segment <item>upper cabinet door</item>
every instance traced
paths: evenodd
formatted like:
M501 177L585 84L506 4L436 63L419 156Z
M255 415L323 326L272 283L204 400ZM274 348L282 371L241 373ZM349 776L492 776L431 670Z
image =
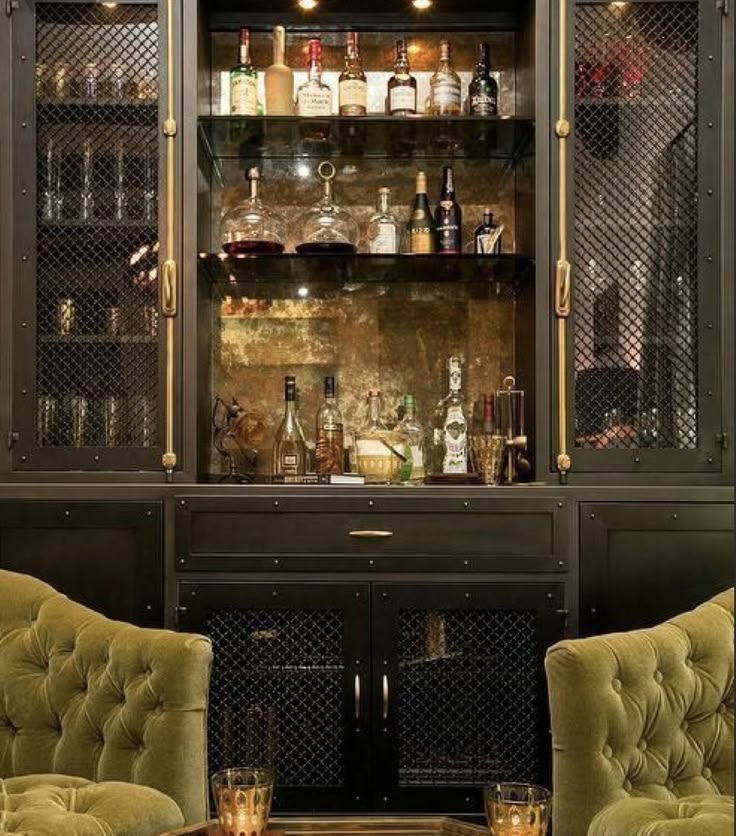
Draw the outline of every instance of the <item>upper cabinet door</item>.
M166 171L161 125L167 117L167 89L164 63L165 21L158 3L23 2L13 13L14 152L14 321L13 428L16 434L11 466L17 470L154 470L160 468L164 449L165 376L164 325L160 301L161 265L170 242L163 195Z
M723 467L720 437L723 424L721 396L720 239L721 14L714 3L676 2L575 3L562 10L560 52L562 93L557 131L561 147L558 225L562 260L570 263L570 286L564 287L566 264L558 265L557 318L564 320L569 306L566 341L557 345L563 361L559 446L570 455L572 472L613 471L636 473L695 471L717 474Z

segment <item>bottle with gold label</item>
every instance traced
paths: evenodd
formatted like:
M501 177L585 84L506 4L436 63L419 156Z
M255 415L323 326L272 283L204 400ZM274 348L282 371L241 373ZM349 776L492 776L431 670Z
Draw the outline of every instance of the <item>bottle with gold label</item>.
M356 32L349 32L347 36L347 47L345 59L345 67L340 76L338 84L339 104L339 115L344 116L365 116L367 112L367 82L358 49L358 38Z
M417 114L417 79L411 75L406 41L402 39L396 42L396 56L393 76L388 81L387 107L389 115L395 116L412 115Z
M430 94L429 113L433 115L457 115L461 113L461 79L453 67L451 57L451 48L449 40L441 40L440 45L440 59L438 68L430 80Z
M424 171L419 171L416 177L416 195L414 203L406 230L405 243L405 252L409 254L418 254L435 253L437 249L437 227L429 206L427 195L427 179Z
M252 63L250 53L250 31L244 27L239 30L239 62L230 70L230 94L231 114L235 115L250 116L258 116L257 76L257 72Z
M275 436L273 452L273 473L276 475L293 476L306 474L307 468L307 447L304 435L296 412L296 380L294 376L285 376L285 403L284 416Z
M382 406L381 391L370 389L368 401L368 418L364 426L355 435L355 462L358 473L364 476L366 483L385 484L398 482L402 467L406 460L399 435L387 427L382 418Z
M343 464L344 452L342 415L335 397L335 377L328 376L324 378L324 401L317 412L316 421L316 434L315 451L316 473L321 474L343 474Z

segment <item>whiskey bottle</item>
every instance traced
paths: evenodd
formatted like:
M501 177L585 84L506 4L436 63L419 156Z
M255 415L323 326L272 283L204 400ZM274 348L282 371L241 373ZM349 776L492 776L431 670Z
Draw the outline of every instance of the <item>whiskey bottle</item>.
M441 189L440 200L436 210L437 240L437 251L441 254L460 254L462 250L462 212L455 195L454 173L452 167L447 166L443 168L443 177Z
M394 116L413 115L417 113L417 82L410 72L407 47L405 40L401 39L396 42L396 58L394 68L394 75L388 80L388 114Z
M309 40L308 49L308 77L306 82L299 87L296 101L297 115L305 117L328 116L332 114L332 89L322 81L322 53L321 42L318 38Z
M264 78L266 114L270 116L276 116L292 115L294 110L293 91L293 71L284 63L285 47L285 30L283 26L275 26L273 30L273 63L266 69Z
M493 214L490 208L486 207L483 214L483 222L474 230L474 253L482 255L500 255L502 252L502 236L503 226L494 222Z
M254 116L258 115L257 81L257 73L251 62L250 51L250 31L246 28L240 28L239 33L239 63L230 70L230 92L231 114L235 115Z
M296 381L294 376L285 376L285 405L284 416L275 436L273 452L273 474L278 475L302 475L306 473L307 465L307 447L304 435L296 413Z
M416 484L423 483L426 475L424 443L424 431L415 414L416 405L414 395L408 394L404 396L404 415L396 429L401 439L403 446L403 452L406 460L401 467L400 478L401 483Z
M498 86L496 80L492 77L490 69L490 50L487 42L481 42L479 58L476 66L474 76L470 84L468 94L468 107L470 115L483 116L496 116L498 112Z
M366 483L381 484L397 482L405 460L398 435L387 427L382 418L382 406L381 391L370 389L368 403L368 417L364 426L355 435L355 461L358 473L364 476Z
M416 195L406 232L406 252L410 254L418 254L435 253L437 249L437 228L431 213L427 197L427 184L425 172L419 171L416 177Z
M344 444L342 415L335 397L335 381L334 377L329 376L324 378L324 401L317 413L316 420L315 453L316 473L321 474L341 474L343 470Z
M429 112L433 115L457 115L461 113L461 82L460 78L452 66L450 41L443 39L440 43L440 59L438 68L430 80L430 95Z
M339 107L339 115L344 116L365 116L367 112L367 82L358 50L358 42L357 33L348 31L347 40L347 47L345 59L345 67L339 77L338 85Z
M447 474L465 474L468 470L468 431L466 409L462 392L461 381L462 375L460 357L452 356L448 362L449 374L449 393L441 403L440 417L441 423L439 428L441 433L440 445L442 458L441 465L441 472Z
M369 253L377 254L394 254L399 252L400 232L399 223L391 210L390 201L391 189L383 187L378 190L378 198L376 211L369 220L367 231Z

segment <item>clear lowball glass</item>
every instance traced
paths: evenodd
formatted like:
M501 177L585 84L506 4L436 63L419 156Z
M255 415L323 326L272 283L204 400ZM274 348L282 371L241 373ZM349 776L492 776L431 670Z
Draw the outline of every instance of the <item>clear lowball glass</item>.
M359 228L351 213L334 202L332 190L332 184L335 174L335 168L330 162L324 161L318 166L318 172L323 181L323 195L321 200L306 211L299 219L296 252L302 254L333 253L344 253L349 254L357 252L357 246L359 235Z
M250 187L249 198L235 206L223 216L221 223L221 238L225 252L236 255L283 253L285 249L286 233L286 220L278 211L261 200L258 194L258 184L260 180L259 168L249 168L246 176Z

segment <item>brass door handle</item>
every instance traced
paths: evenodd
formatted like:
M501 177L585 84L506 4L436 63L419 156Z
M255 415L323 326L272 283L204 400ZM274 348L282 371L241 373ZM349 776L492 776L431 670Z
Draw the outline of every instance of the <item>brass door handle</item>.
M389 707L389 683L387 674L384 674L382 678L382 696L383 700L382 717L384 721L388 719Z
M387 538L393 536L393 531L385 530L353 530L349 532L349 536L364 539L374 539Z
M354 681L354 688L355 710L355 719L358 720L360 719L361 707L361 682L360 675L356 673Z

